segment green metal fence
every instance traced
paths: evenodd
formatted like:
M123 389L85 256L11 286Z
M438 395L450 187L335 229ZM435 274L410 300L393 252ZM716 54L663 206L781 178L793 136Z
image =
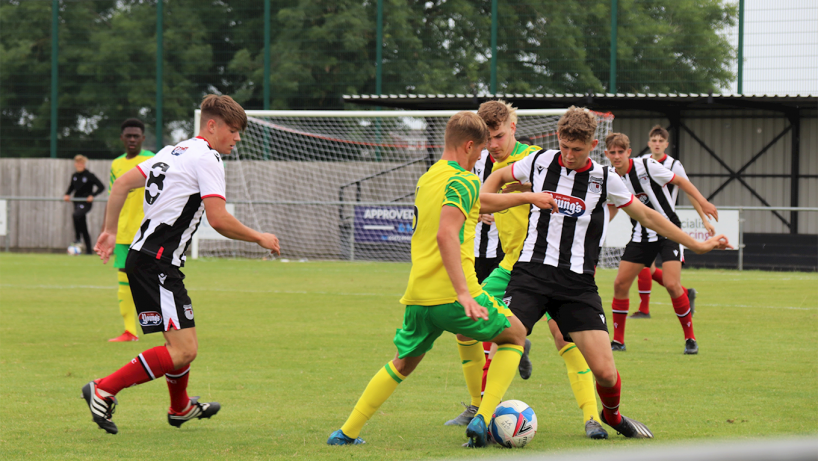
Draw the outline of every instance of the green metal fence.
M724 0L482 0L478 1L336 0L225 0L218 2L181 0L1 0L0 15L0 157L71 157L80 153L93 158L108 158L120 152L119 125L127 117L139 117L148 124L146 147L153 148L192 132L191 115L204 93L217 92L231 95L248 109L343 109L341 94L465 93L670 92L717 92L734 84L741 69L736 60L742 49L734 43L741 5ZM798 0L808 12L817 8L808 0Z

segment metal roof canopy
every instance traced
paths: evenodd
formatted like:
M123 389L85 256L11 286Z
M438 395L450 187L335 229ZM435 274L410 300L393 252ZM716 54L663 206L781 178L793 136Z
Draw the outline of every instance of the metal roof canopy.
M604 112L609 111L617 113L636 111L645 112L645 116L652 114L668 115L668 114L691 111L732 111L730 118L742 117L735 111L768 111L805 117L818 117L818 95L746 95L724 94L665 94L661 93L635 94L630 93L624 94L593 93L579 94L511 94L501 93L478 95L452 94L350 95L342 95L343 102L366 106L377 106L398 109L421 110L452 110L475 109L483 102L495 99L502 99L509 102L519 109L534 109L565 108L573 105Z
M737 181L765 206L770 206L767 200L744 179L748 177L775 177L779 175L758 174L750 175L745 173L749 166L769 151L771 147L790 133L791 170L790 207L799 207L799 181L818 179L817 175L805 175L800 172L801 118L818 118L818 95L749 95L721 94L622 94L589 93L585 94L492 94L476 95L454 94L419 95L343 95L343 101L352 104L414 110L458 110L477 109L482 102L501 98L520 109L544 109L577 106L601 112L612 112L619 118L649 118L658 116L667 118L670 122L667 128L671 135L671 151L674 157L681 158L681 133L685 132L725 169L726 173L689 173L689 177L724 177L724 182L706 198L710 201L731 182ZM721 157L687 126L684 120L698 117L715 118L786 118L790 124L743 165L732 169ZM772 212L794 234L798 234L798 211L791 211L789 220L776 211ZM647 152L647 147L640 154Z

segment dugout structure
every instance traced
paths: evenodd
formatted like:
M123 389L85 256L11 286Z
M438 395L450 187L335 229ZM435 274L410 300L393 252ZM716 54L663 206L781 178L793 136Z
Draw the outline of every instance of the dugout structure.
M292 259L410 261L414 191L418 178L442 156L445 124L457 110L430 111L247 111L248 127L234 153L224 158L228 203L234 204L236 216L251 227L276 234L281 241L282 258ZM557 122L566 109L518 110L517 136L527 136L536 144L546 148L557 148L556 130ZM255 244L211 238L197 240L198 256L229 257L262 257L266 253ZM601 142L612 126L613 115L595 112L599 123L596 136ZM605 162L602 143L591 154L595 160ZM200 113L196 111L194 123L198 127Z

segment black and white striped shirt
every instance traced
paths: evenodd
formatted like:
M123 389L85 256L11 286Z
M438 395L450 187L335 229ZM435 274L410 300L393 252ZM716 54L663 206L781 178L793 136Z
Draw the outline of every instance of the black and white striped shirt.
M175 146L167 146L137 167L146 178L143 206L144 218L130 248L150 255L177 266L183 266L184 254L191 241L192 236L198 228L204 211L203 198L218 197L225 199L225 188L224 165L219 153L211 148L206 139L198 137L181 142Z
M629 159L629 167L627 173L622 177L629 191L645 205L653 209L681 228L681 223L675 212L675 202L668 185L675 177L675 173L649 157L634 159ZM631 219L633 226L632 242L654 242L664 237L660 236L653 230L642 226L638 221Z
M531 205L527 234L518 261L540 263L569 270L576 273L593 275L608 224L609 211L605 205L607 200L620 208L632 203L633 197L615 171L589 159L585 167L572 171L563 166L559 150L544 150L526 157L512 165L512 173L515 179L532 184L533 192L550 192L558 205L558 213L552 214L550 210L541 211L538 207Z
M503 255L499 238L499 234L495 222L488 225L478 221L475 234L475 247L474 249L476 258L497 258ZM493 159L487 150L483 150L480 158L476 163L472 171L479 178L482 185L486 179L490 176L494 163Z
M678 176L689 179L683 166L680 161L666 154L665 153L662 159L656 161ZM673 204L676 205L679 192L679 188L673 184L667 184L666 186L670 192ZM649 153L642 156L641 158L653 158Z

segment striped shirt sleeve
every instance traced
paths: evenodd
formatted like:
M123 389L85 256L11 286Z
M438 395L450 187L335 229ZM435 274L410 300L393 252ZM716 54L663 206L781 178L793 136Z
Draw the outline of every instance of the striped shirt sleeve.
M458 208L467 218L479 195L479 181L476 176L472 175L467 176L460 173L449 178L446 185L445 194L443 202L443 206L453 206Z

